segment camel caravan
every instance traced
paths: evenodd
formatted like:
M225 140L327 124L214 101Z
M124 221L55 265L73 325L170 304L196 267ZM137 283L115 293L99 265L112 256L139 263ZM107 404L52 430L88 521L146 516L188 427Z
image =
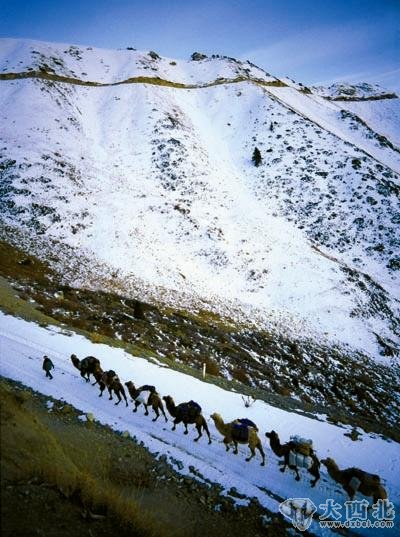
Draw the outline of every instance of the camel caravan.
M314 488L320 477L320 469L321 463L325 465L329 475L336 483L340 484L352 501L357 492L372 498L375 504L379 499L384 500L388 498L387 492L383 486L378 475L370 474L360 469L354 467L340 470L332 457L320 461L315 452L311 440L297 436L292 436L289 442L281 444L278 434L273 430L264 434L269 441L272 452L279 458L284 458L278 463L284 466L279 470L284 473L287 467L295 472L295 480L300 481L299 469L305 469L313 478L310 482L310 486ZM176 405L172 396L168 395L161 398L155 387L151 385L143 385L137 389L132 380L124 383L133 404L133 412L137 412L140 405L144 406L146 417L150 407L156 415L151 421L157 421L161 412L166 422L168 421L163 402L173 421L173 432L179 423L184 423L184 435L188 434L188 424L194 424L198 435L193 441L198 442L205 432L208 438L208 444L211 444L211 437L208 426L200 405L193 400ZM261 457L261 466L265 465L265 456L257 425L247 418L241 418L225 423L221 415L215 412L210 416L214 423L217 431L222 435L227 453L233 444L233 453L238 455L238 444L248 445L251 454L245 459L248 463L256 454L256 449ZM109 400L113 400L113 393L117 398L116 406L124 399L126 406L128 406L125 390L117 374L113 370L103 371L99 360L91 355L80 361L76 355L72 353L71 360L75 368L79 370L81 376L86 382L90 382L90 374L94 379L93 386L97 384L100 390L99 398L107 387L109 395Z

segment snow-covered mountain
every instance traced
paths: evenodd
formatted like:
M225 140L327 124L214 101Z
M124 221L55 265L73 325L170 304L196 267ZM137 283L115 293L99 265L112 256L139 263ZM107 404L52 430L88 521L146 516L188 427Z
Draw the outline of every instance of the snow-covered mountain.
M396 94L388 91L377 84L363 83L356 84L342 83L335 83L328 86L316 86L312 87L312 91L332 100L378 100L390 98L397 98Z
M61 272L74 267L68 278L75 285L118 289L125 294L184 307L207 307L265 327L273 325L282 330L344 344L378 358L395 353L399 342L397 276L400 265L397 230L399 222L400 122L399 98L385 91L364 85L317 89L274 77L250 63L220 56L205 57L197 53L188 61L161 58L156 52L139 52L133 49L113 51L84 47L7 39L0 42L1 206L4 236L54 263ZM261 151L262 163L256 167L251 159L255 146Z

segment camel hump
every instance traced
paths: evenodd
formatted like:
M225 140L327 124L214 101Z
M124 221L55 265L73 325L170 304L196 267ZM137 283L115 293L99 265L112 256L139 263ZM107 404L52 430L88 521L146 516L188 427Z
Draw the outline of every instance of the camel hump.
M312 439L308 439L295 435L296 436L291 436L290 439L293 444L293 450L307 457L309 457L313 452L313 444Z
M108 382L113 383L120 383L120 380L118 376L115 371L111 370L110 369L107 373Z
M182 402L179 406L183 415L191 418L195 418L200 414L201 414L202 409L200 405L194 401L191 400L191 401L183 403Z
M192 400L191 400L188 402L183 404L186 405L186 412L193 416L195 416L199 415L202 411L202 409L200 405L196 402Z
M137 390L139 391L143 391L156 392L156 388L152 385L143 385Z
M238 422L238 423L249 427L253 427L257 432L258 430L258 428L256 424L249 419L247 418L240 418L234 421Z
M376 474L368 474L368 476L371 480L372 481L377 482L375 483L380 483L380 476Z
M202 409L200 405L196 402L192 400L191 399L188 403L189 406L193 409L197 410L199 414L200 412L201 414Z
M245 424L236 422L231 423L232 429L232 436L235 440L240 441L248 441L249 437L249 426Z

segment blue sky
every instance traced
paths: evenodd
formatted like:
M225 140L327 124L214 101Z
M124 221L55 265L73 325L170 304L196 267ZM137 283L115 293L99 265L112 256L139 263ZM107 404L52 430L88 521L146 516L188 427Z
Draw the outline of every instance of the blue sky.
M327 83L338 80L357 81L375 81L400 92L400 0L244 0L184 1L152 0L148 1L122 0L82 0L78 2L62 0L0 1L0 37L19 37L112 48L122 48L129 46L145 50L155 50L162 55L186 59L194 50L209 53L219 53L250 60L277 76L288 76L306 84Z

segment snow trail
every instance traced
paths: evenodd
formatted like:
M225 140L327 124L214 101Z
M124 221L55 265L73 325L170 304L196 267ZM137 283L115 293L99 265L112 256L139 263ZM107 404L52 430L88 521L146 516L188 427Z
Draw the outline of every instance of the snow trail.
M328 423L276 408L258 400L249 408L245 409L240 393L229 392L189 376L149 362L139 357L133 357L122 350L91 342L83 337L56 327L44 328L0 313L0 372L2 376L17 380L42 393L67 402L84 412L92 412L97 420L110 426L117 431L127 431L157 456L165 454L176 470L184 474L191 474L191 466L207 480L221 484L226 495L231 487L248 498L255 497L268 509L277 512L279 502L291 497L308 497L317 505L324 503L328 497L342 504L347 499L321 466L321 479L313 490L309 487L310 474L302 473L301 481L297 484L291 471L282 474L279 470L278 461L270 449L265 437L265 432L274 429L279 433L282 442L289 440L291 435L296 434L312 438L319 459L331 455L341 467L355 466L380 475L399 513L400 503L400 452L398 443L385 441L376 435L362 434L362 441L354 442L343 435L349 428L338 427ZM104 369L115 369L122 382L133 380L136 385L152 383L162 395L171 394L177 403L192 399L198 402L209 425L213 443L209 446L204 435L198 443L193 442L196 433L192 425L188 436L183 435L183 426L178 424L176 432L171 431L172 422L165 423L162 417L155 423L151 421L152 413L146 418L142 406L134 415L131 403L127 409L123 402L116 406L108 400L106 392L100 400L98 387L84 382L70 360L72 352L82 358L90 354L99 358ZM261 467L259 455L247 464L244 460L248 453L248 446L240 446L238 456L227 453L210 417L215 410L227 421L240 417L247 417L258 424L267 459L267 467ZM41 368L43 354L48 354L55 364L54 380L46 379ZM329 534L328 530L321 530L314 521L311 530L318 534ZM371 535L366 529L364 535Z

